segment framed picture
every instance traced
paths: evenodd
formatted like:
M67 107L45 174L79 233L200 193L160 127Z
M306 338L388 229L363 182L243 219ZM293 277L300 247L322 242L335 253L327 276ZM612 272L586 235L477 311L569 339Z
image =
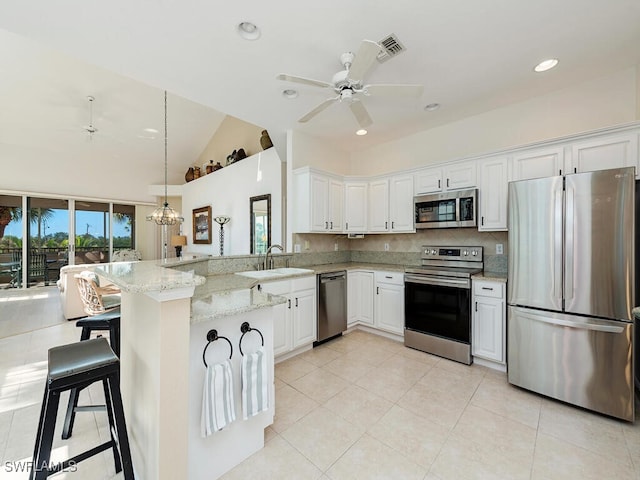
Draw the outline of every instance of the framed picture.
M193 244L212 244L211 231L212 233L211 224L211 220L212 216L211 211L211 206L198 208L193 210L193 217L192 221L193 225Z

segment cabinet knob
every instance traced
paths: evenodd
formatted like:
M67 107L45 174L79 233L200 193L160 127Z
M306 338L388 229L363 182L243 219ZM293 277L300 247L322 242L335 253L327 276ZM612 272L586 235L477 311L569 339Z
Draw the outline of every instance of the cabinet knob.
M291 309L291 301L292 300L288 299L288 309Z
M376 295L379 295L379 287L376 287Z
M325 229L328 229L328 222L325 222Z
M330 225L330 229L333 230L333 223L331 220Z
M298 305L298 297L296 297L295 300L295 306L297 309Z

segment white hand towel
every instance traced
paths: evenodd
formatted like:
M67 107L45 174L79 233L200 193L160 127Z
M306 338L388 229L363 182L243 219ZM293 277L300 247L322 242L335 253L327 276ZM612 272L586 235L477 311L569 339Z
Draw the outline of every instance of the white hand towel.
M246 420L250 417L268 409L269 405L268 390L267 363L263 347L260 347L255 353L249 354L245 354L242 358L242 396L243 418Z
M201 433L204 438L220 430L228 425L236 419L233 394L233 377L231 363L229 359L224 362L208 366L206 370L203 393L203 397L201 421Z

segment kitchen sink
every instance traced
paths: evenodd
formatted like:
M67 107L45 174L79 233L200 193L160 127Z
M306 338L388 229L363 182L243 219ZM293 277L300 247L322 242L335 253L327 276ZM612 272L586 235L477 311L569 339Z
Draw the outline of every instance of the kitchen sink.
M277 278L289 275L310 274L314 273L314 270L299 268L288 267L284 268L280 268L267 270L238 272L235 274L247 277L257 279L266 279Z

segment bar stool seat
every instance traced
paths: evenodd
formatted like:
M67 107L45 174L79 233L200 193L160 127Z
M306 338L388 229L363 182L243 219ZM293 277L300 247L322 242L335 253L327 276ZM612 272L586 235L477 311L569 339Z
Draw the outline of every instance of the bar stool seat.
M113 451L116 474L123 470L125 480L134 480L130 450L119 384L119 360L103 337L48 349L48 372L34 450L33 465L29 480L41 480L68 467L111 448ZM104 390L111 437L109 441L99 445L56 465L49 465L60 395L63 391L84 388L97 381L102 381Z

